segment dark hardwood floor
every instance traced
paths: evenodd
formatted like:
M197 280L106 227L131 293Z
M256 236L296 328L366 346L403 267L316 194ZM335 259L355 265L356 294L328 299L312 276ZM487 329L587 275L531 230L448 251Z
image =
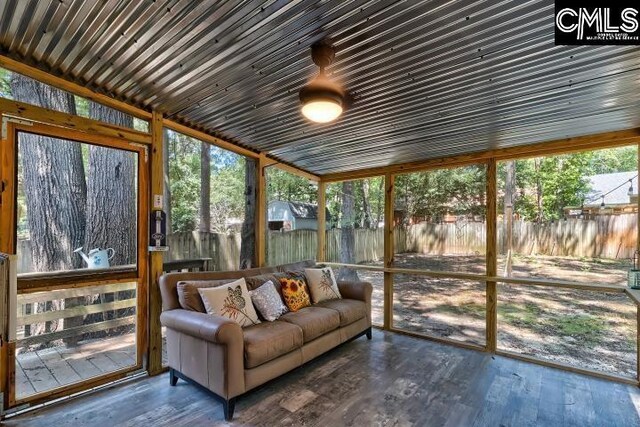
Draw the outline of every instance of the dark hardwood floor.
M396 334L374 331L373 340L360 339L342 346L300 368L238 399L233 423L224 422L221 404L199 389L180 380L177 387L169 387L168 375L141 379L8 419L5 424L9 426L210 426L233 425L260 426L499 426L640 426L640 392L638 388L509 359Z

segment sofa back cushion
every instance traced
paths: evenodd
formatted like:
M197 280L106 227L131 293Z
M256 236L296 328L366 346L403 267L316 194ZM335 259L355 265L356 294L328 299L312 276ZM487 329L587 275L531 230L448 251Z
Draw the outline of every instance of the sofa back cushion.
M177 291L177 284L182 281L199 281L228 279L235 280L240 278L285 271L292 269L301 269L311 267L316 263L312 260L308 260L302 262L287 264L280 266L257 268L234 271L218 271L196 272L180 272L166 273L161 276L159 280L159 285L162 298L162 305L163 311L181 308Z
M245 277L247 287L250 291L254 290L258 288L268 281L272 281L274 284L276 289L281 296L282 292L279 279L287 276L286 273L282 273L274 272L275 273L260 274L260 275Z
M180 304L180 307L184 309L205 313L206 311L203 301L198 290L201 288L205 288L218 287L234 281L230 279L222 279L220 280L205 280L199 281L195 280L179 282L177 286L178 299Z

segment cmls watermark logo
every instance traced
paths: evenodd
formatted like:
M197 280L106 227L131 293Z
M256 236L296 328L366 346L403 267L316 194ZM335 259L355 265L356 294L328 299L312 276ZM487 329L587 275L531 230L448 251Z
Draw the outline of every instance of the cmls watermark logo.
M640 4L638 0L632 1L600 1L596 2L588 1L555 0L555 45L640 45Z

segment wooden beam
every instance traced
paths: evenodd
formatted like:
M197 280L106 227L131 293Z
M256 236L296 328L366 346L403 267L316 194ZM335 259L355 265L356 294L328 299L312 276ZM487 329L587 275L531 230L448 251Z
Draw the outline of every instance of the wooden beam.
M599 149L638 143L640 139L640 127L631 129L609 132L579 137L561 139L525 145L465 154L461 155L439 158L380 167L370 168L322 175L322 180L326 182L332 182L365 178L383 175L387 173L406 173L432 169L457 167L472 164L484 163L490 159L501 160L522 158L581 151L591 149Z
M267 166L273 166L280 169L285 171L312 181L320 182L321 178L320 176L313 174L307 171L281 162L275 159L269 158L266 160L271 163Z
M5 56L0 55L0 67L26 76L84 98L107 106L147 121L152 120L152 113L144 109L129 104L80 85ZM221 148L249 157L258 158L259 152L222 139L171 120L164 120L164 126L199 140L213 144ZM314 181L319 181L321 177L317 175L291 165L285 164L274 158L274 166ZM56 121L71 122L68 118L54 117ZM132 142L151 143L149 137L147 142L129 138ZM44 121L47 123L61 125L66 124ZM70 127L80 128L71 123ZM84 119L80 117L68 115L75 118ZM5 109L0 106L0 110Z
M406 330L398 328L392 328L391 331L395 333L424 339L444 344L451 345L456 347L479 351L484 351L484 347L480 345L472 343L467 343L457 340L445 337L440 337L419 332Z
M395 178L393 174L387 173L385 176L385 196L384 219L384 263L385 269L393 267L394 255L394 209L395 193L394 182ZM390 331L393 327L393 273L385 271L384 276L384 287L383 291L384 297L384 321L383 328Z
M266 178L265 176L266 170L266 165L268 161L265 155L261 154L256 162L256 216L255 220L256 262L258 267L263 267L266 263L266 256L267 210Z
M201 141L206 142L226 150L231 151L237 154L257 159L262 155L257 151L248 149L209 134L205 132L193 129L177 122L164 119L164 126L170 129ZM313 181L319 181L320 177L307 171L288 164L283 163L271 156L265 155L263 162L263 167L273 166L286 171Z
M144 120L149 120L153 116L150 112L114 98L107 95L101 94L78 84L74 83L41 70L10 58L6 56L0 55L0 67L29 77L44 83L58 88L73 94L118 110Z
M317 199L318 212L317 217L318 217L317 230L317 251L316 262L325 262L326 246L326 186L324 182L318 182Z
M578 367L564 363L551 361L538 358L510 351L499 350L495 353L500 356L507 357L544 366L599 378L638 386L638 381L635 379L619 375L611 374L591 369L583 368Z
M229 151L245 156L256 159L260 157L260 154L256 151L248 149L201 131L193 129L190 127L171 120L164 119L163 122L164 127L183 134L195 139L212 144Z
M496 161L492 158L487 165L486 184L486 276L497 276L497 168ZM495 352L497 348L497 282L492 280L486 281L486 350L490 352Z
M160 320L160 316L162 309L162 304L159 286L159 279L163 272L163 252L149 252L149 275L150 279L149 290L149 332L148 363L147 370L150 376L162 373L162 334ZM154 110L151 122L151 133L152 137L150 167L151 173L150 177L151 197L152 202L156 195L163 196L164 192L163 147L163 120L162 115ZM153 206L149 206L150 211L156 210ZM164 205L158 210L165 210ZM167 202L163 200L163 204Z
M327 265L338 267L345 267L356 270L371 271L375 271L387 273L422 276L437 278L443 278L484 282L488 281L512 285L539 286L563 289L572 289L592 292L615 293L627 293L635 301L636 297L640 302L640 290L633 294L634 291L619 285L603 283L598 284L589 282L585 283L537 278L524 278L497 276L489 276L481 274L439 271L420 269L416 269L375 266L329 262Z
M151 135L132 129L90 119L33 105L0 97L0 110L4 116L14 117L20 119L38 122L75 130L90 134L96 134L116 139L144 144L151 144Z
M16 230L16 211L15 207L16 189L16 177L17 145L15 139L15 134L12 122L7 125L7 131L0 142L0 252L8 254L15 254L16 248L15 238ZM4 118L2 127L4 128Z

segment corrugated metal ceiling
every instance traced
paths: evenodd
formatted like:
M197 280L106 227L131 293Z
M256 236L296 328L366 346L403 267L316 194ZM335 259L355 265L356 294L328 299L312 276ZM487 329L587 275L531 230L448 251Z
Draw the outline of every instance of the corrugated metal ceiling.
M553 1L468 1L300 0L294 1L100 0L4 0L0 12L0 48L3 54L145 108L159 108L169 117L205 129L318 174L380 166L640 126L640 53L637 47L555 46L553 39ZM337 123L325 125L312 124L300 117L298 91L317 71L310 58L310 44L327 37L332 38L338 50L335 64L330 69L333 78L355 94L355 103Z

